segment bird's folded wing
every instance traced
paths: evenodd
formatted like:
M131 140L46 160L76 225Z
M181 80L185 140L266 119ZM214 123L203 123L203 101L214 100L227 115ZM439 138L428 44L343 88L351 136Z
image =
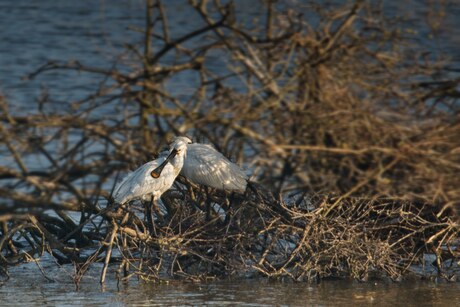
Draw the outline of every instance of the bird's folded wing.
M209 186L218 189L245 192L247 181L247 177L240 167L229 160L210 145L206 144L189 144L187 147L187 153L181 173L183 175L195 183Z

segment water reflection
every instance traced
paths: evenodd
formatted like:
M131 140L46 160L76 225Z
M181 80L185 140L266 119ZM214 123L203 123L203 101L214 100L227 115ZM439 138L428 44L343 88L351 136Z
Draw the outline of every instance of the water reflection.
M300 306L313 305L326 306L367 305L371 304L395 306L402 305L428 305L435 306L452 305L460 300L460 284L406 283L370 283L362 284L346 281L332 281L324 282L318 285L310 285L302 283L292 283L270 282L259 280L245 281L215 282L204 284L186 284L182 283L165 285L154 285L142 284L137 287L128 287L122 290L115 298L114 302L125 304L133 303L137 305L159 306L164 305L215 305L219 306L230 305L261 306Z
M99 306L103 305L118 306L161 306L165 305L182 306L198 305L235 306L304 306L309 305L322 306L375 305L396 306L409 305L452 306L460 301L460 283L407 282L399 283L386 282L360 283L349 281L327 281L317 284L272 282L265 280L248 280L216 281L205 283L191 283L175 281L166 284L154 284L133 280L128 283L117 285L112 271L106 287L102 289L98 281L98 274L101 270L96 269L84 279L78 292L70 277L72 267L57 267L53 264L45 263L43 268L56 282L50 282L42 276L34 263L11 269L11 279L0 287L0 306L47 306Z

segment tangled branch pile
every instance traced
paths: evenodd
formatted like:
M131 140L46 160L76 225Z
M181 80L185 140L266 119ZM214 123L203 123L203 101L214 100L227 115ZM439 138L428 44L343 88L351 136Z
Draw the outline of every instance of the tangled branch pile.
M173 34L168 18L172 8L153 0L147 2L146 26L142 45L128 45L128 50L111 69L87 66L79 62L49 62L30 75L32 79L51 70L70 70L102 76L98 89L80 101L69 103L58 111L45 94L34 111L19 115L5 100L1 100L0 129L0 153L5 157L0 169L0 253L0 263L4 266L13 265L48 252L62 263L74 263L77 268L74 278L78 282L93 262L104 262L102 281L110 262L119 262L120 276L135 274L151 280L173 275L196 279L256 273L272 277L289 276L298 280L335 276L350 276L364 280L373 271L397 279L415 264L423 262L424 253L435 253L440 275L445 271L445 265L459 260L458 246L459 226L456 214L460 197L458 174L460 167L458 105L460 79L438 54L426 59L426 52L402 25L386 15L382 7L362 1L339 7L321 7L312 2L295 10L287 4L268 3L263 7L266 13L250 23L237 5L189 1L188 8L202 25L184 34ZM151 232L143 220L143 206L119 207L108 202L115 181L125 172L152 158L171 135L185 133L200 141L205 140L250 170L255 185L242 196L207 190L182 180L162 200L164 215L158 216ZM193 81L185 93L177 88L171 93L170 87L183 76ZM308 18L298 13L301 9L309 14ZM319 197L323 194L341 196Z

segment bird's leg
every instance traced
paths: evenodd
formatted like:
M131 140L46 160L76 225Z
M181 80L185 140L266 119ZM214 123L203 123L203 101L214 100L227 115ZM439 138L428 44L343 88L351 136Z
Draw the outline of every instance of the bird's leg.
M152 209L154 206L155 201L153 196L151 196L151 198L149 202L144 203L146 211L147 224L150 234L153 234L155 230L154 224L154 220L153 213Z
M205 187L206 195L206 221L210 221L211 217L211 200L208 189L209 188Z
M197 212L196 208L198 207L199 209L199 205L197 203L197 199L194 193L192 185L190 183L187 178L184 177L185 181L186 181L187 185L186 184L191 200L191 201L194 205L195 206L191 207L193 213L195 213Z
M228 197L225 197L225 206L222 206L223 210L224 208L225 215L224 224L227 225L229 224L232 218L233 214L233 209L231 205L234 197L234 193L233 192L230 196L230 201Z
M195 202L196 200L195 194L194 194L192 186L190 184L186 186L188 187L187 188L189 193L191 197L191 200ZM185 181L188 183L188 180Z
M155 199L155 201L152 200L151 204L152 204L153 213L155 213L158 221L160 222L160 225L164 225L165 223L164 217L162 213L161 212L160 207L158 205L158 199Z

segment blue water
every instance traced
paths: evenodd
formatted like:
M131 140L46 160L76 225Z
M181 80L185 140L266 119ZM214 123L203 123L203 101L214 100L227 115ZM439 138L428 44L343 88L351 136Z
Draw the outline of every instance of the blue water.
M16 1L0 0L0 7L0 92L8 101L24 110L33 105L42 92L47 94L52 101L70 103L85 97L96 89L101 79L100 75L84 74L68 71L54 71L43 74L31 81L22 79L49 61L78 61L85 65L108 69L112 68L116 61L122 61L117 67L122 70L124 65L131 67L133 58L124 55L126 44L142 46L143 34L136 30L144 28L144 1L124 0L106 1L102 0L62 1L45 0L39 1ZM445 10L438 10L436 4L427 5L425 0L405 0L403 1L386 1L383 6L386 12L399 16L404 20L410 37L430 49L432 57L442 57L451 59L455 67L460 69L460 17L460 5L453 0L445 1ZM184 5L184 0L164 1L171 28L171 37L176 37L205 25L201 19ZM260 5L262 1L237 1L238 21L250 25L253 18L261 18L264 13ZM169 85L187 96L194 87L197 79L193 74L186 73L176 75ZM306 15L311 8L306 1L286 1L283 5L294 8ZM216 53L209 63L211 71L225 70L227 64ZM424 25L426 20L432 20L434 24L439 24L434 31ZM169 54L164 58L164 62L175 61L174 54ZM159 42L153 49L161 47ZM193 44L193 40L186 44ZM61 103L62 108L67 107Z

